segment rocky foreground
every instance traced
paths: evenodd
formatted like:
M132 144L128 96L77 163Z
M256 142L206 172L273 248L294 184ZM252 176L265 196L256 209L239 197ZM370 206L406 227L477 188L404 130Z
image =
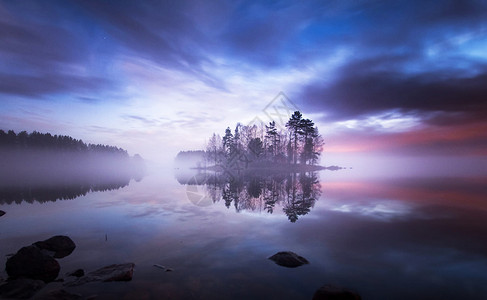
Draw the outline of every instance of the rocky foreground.
M84 270L79 269L68 274L66 278L58 278L60 270L60 265L57 259L61 259L71 254L76 247L75 243L67 236L55 236L46 240L36 242L31 245L23 247L7 260L6 265L6 271L9 277L5 282L0 281L0 295L2 298L19 299L27 299L32 297L39 291L51 282L56 281L66 282L63 285L67 287L81 285L92 282L131 281L135 264L133 263L115 264L103 267L97 270L85 274ZM52 291L42 297L36 299L84 299L81 295L73 294L65 290L61 289Z
M43 241L36 242L31 245L23 247L8 259L6 263L6 271L9 277L6 281L0 278L0 298L17 299L26 299L34 297L41 300L61 300L96 299L96 295L91 295L87 297L70 292L68 288L96 282L127 281L132 280L135 263L112 264L87 273L81 268L68 273L65 278L59 277L60 267L58 260L70 255L75 249L76 245L69 237L58 235ZM353 291L340 287L328 285L324 285L314 293L312 300L360 300L361 296ZM310 263L307 259L291 251L280 251L268 258L280 266L290 268L296 268ZM52 282L63 282L64 289L57 288L46 293L36 294ZM160 265L153 265L168 272L174 270Z

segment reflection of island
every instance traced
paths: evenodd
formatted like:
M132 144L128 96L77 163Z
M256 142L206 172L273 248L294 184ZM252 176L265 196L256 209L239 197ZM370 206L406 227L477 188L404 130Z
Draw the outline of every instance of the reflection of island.
M223 201L226 207L234 206L237 212L244 210L251 211L265 211L272 214L277 207L282 207L283 211L291 222L296 222L299 217L309 213L315 202L319 197L321 193L321 187L316 172L288 173L280 173L263 175L262 173L256 174L248 172L242 174L238 176L220 173L204 173L192 174L181 171L176 174L177 179L180 184L190 185L200 185L204 188L206 195L213 203Z

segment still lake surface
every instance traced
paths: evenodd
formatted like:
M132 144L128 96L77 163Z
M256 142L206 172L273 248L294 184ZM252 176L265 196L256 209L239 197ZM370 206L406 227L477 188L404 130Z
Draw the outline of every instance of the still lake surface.
M411 176L356 176L357 170L324 171L304 176L272 178L262 175L233 185L219 179L169 169L159 174L150 174L139 182L131 181L128 185L99 187L97 191L84 194L84 190L44 191L30 196L26 191L2 191L0 209L7 213L0 218L0 265L5 266L6 254L14 253L23 246L61 234L70 236L77 246L71 255L59 260L61 267L60 277L79 268L89 271L114 263L134 262L136 266L133 279L129 282L93 283L66 289L85 296L98 295L100 299L311 299L316 289L325 284L340 286L357 292L365 299L487 299L487 176ZM293 251L309 260L310 264L295 268L280 267L266 258L285 249ZM50 283L42 292L61 287L63 283ZM173 272L165 272L153 264L171 267ZM49 201L52 197L61 199L64 192L66 200ZM0 278L8 277L1 267Z

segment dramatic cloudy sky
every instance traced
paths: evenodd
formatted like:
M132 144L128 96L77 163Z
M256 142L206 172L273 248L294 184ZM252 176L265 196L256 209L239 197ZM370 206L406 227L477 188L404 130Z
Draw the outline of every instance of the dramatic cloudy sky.
M94 143L115 144L154 161L174 156L178 150L201 148L208 136L240 121L245 124L256 118L267 122L270 108L280 106L296 107L318 124L326 142L327 155L350 153L381 155L385 153L446 156L458 155L482 158L487 155L487 2L460 0L429 1L425 0L389 1L332 0L321 1L0 1L0 128L65 134Z

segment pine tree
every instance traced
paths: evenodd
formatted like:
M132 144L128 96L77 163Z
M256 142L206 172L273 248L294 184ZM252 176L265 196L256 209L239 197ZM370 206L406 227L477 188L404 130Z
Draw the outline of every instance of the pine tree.
M292 150L292 160L295 165L297 161L298 136L302 134L301 123L302 119L302 115L299 111L295 111L289 120L286 124L286 126L290 131L292 133L294 146Z

